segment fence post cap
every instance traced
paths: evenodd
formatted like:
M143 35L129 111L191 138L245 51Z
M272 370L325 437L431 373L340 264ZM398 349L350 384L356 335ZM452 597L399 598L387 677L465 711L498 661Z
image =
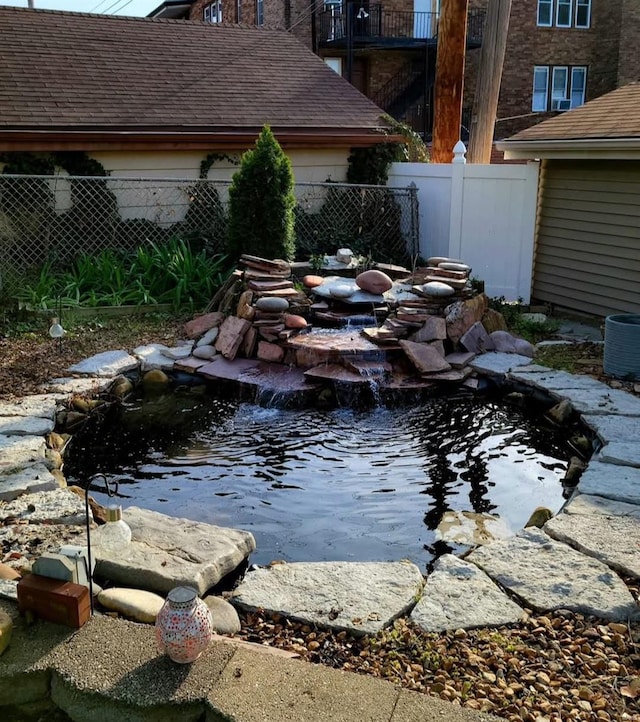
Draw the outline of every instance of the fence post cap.
M466 160L465 156L467 151L465 144L460 140L454 145L453 152L454 157L451 163L458 164L466 164Z

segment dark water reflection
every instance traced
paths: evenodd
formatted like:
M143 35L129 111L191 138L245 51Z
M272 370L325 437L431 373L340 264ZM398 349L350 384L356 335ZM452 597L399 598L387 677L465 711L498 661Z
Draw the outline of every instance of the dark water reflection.
M387 560L409 558L423 566L447 547L434 543L434 531L444 511L457 510L498 513L512 528L520 528L537 505L557 510L563 502L560 480L570 453L559 433L535 424L523 411L490 401L464 398L434 400L417 407L361 412L347 409L287 411L223 402L207 397L169 395L130 404L119 417L75 440L72 458L65 469L72 480L100 471L119 480L123 506L137 505L174 515L253 531L258 547L251 560L261 564L276 559L296 560Z

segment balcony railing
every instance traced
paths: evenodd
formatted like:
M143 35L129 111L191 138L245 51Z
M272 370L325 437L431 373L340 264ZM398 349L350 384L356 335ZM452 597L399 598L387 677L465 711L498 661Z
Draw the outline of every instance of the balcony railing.
M350 38L356 43L385 39L432 40L437 38L439 17L437 13L400 11L385 10L383 6L378 4L362 4L349 2L345 5L334 4L319 14L319 40L321 44L346 42ZM469 44L481 45L485 11L480 9L468 11L467 40Z

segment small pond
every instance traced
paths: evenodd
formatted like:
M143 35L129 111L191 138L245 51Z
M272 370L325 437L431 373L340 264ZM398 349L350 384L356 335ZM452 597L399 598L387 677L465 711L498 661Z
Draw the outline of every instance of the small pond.
M571 454L564 433L521 409L498 401L464 396L434 398L416 407L360 411L345 409L289 411L267 408L184 392L131 401L76 436L65 467L70 483L84 484L89 475L100 472L119 481L122 506L137 505L179 517L251 530L258 546L250 561L261 565L276 559L291 561L350 560L355 561L411 559L423 568L438 554L454 549L436 538L435 531L445 510L497 513L515 530L523 526L536 506L546 506L555 511L564 503L561 479Z

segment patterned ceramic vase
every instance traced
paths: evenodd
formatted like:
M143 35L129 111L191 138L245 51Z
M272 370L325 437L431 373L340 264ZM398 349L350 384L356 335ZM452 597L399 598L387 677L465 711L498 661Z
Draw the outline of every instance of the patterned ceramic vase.
M207 606L198 596L196 590L190 587L176 587L170 591L164 604L157 617L155 629L158 648L161 653L165 653L174 661L180 663L189 663L195 661L206 648L212 637L213 626L211 614Z

